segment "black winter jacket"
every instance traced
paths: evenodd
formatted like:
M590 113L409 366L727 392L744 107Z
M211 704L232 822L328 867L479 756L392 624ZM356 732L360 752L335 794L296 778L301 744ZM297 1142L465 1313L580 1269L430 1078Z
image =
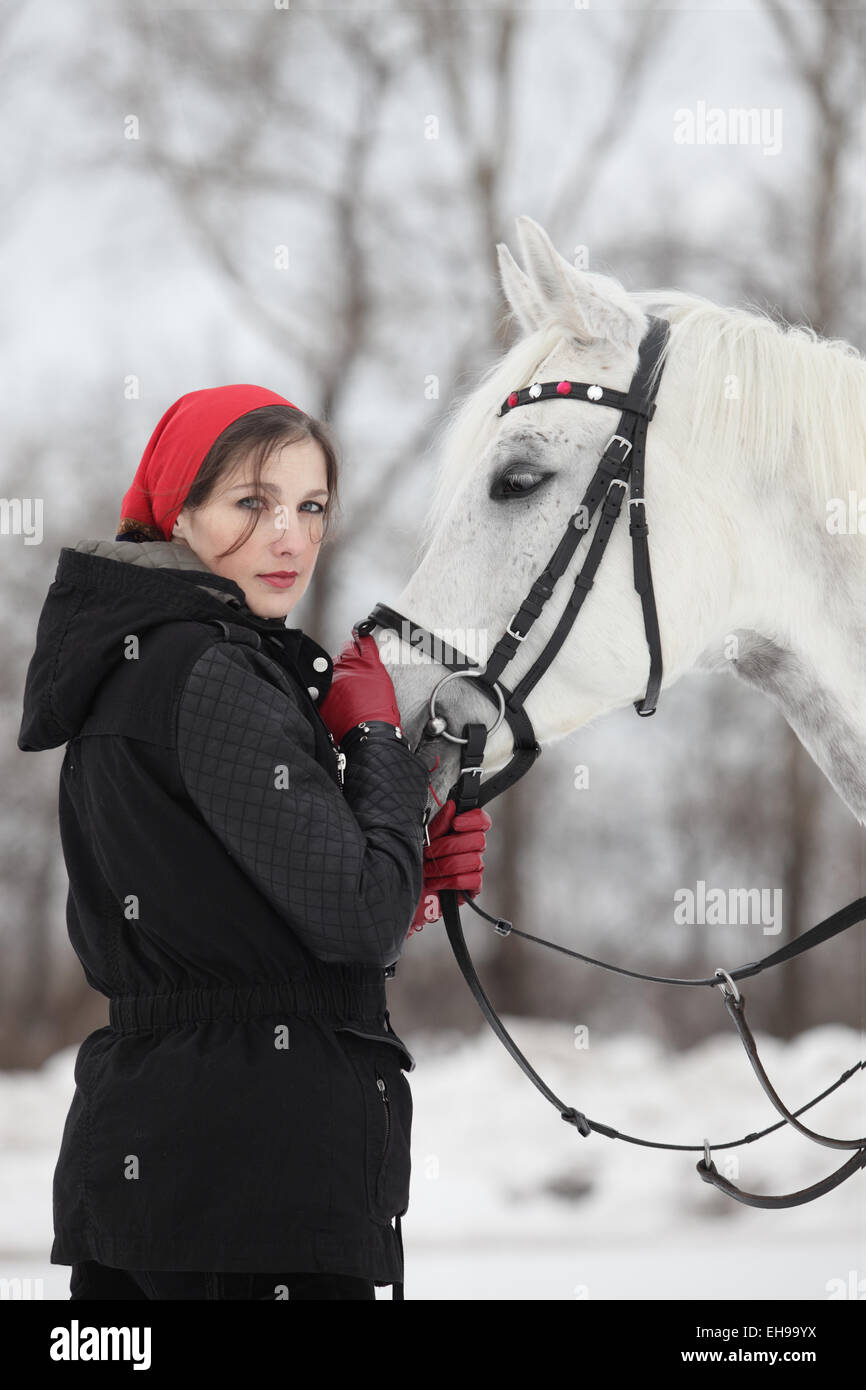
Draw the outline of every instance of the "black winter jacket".
M26 681L18 748L35 751L68 743L60 774L59 826L69 880L66 926L89 983L108 997L110 1024L86 1037L76 1057L74 1093L54 1177L54 1264L92 1259L123 1269L343 1273L385 1284L403 1281L402 1246L391 1220L408 1209L412 1096L406 1076L415 1061L390 1026L384 980L400 953L422 890L423 824L429 777L422 760L394 739L355 743L341 760L316 707L333 679L332 658L301 631L250 613L239 585L207 570L184 542L87 541L63 550L41 614Z

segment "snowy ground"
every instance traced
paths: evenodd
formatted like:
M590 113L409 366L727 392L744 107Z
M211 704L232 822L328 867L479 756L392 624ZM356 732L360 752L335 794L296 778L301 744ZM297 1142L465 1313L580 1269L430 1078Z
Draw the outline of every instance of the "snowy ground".
M487 1028L475 1039L412 1035L401 1031L418 1063L410 1078L414 1101L412 1191L403 1227L407 1300L826 1299L866 1295L866 1172L810 1205L782 1212L752 1210L713 1191L695 1173L696 1154L662 1154L595 1135L584 1140L537 1091ZM624 1036L577 1050L569 1025L505 1017L505 1025L552 1090L591 1118L638 1135L684 1143L723 1142L772 1123L775 1118L735 1036L719 1035L687 1053L672 1053L645 1037ZM36 1291L48 1300L68 1298L68 1267L50 1265L52 1174L73 1083L74 1048L51 1058L39 1073L0 1073L0 1277L42 1279ZM823 1026L788 1044L758 1034L759 1047L771 1080L793 1109L829 1084L862 1055L862 1037L853 1029ZM785 1130L739 1150L739 1171L725 1169L726 1153L714 1155L720 1171L745 1189L785 1193L815 1181L840 1165L846 1156ZM823 1133L847 1137L865 1133L863 1072L802 1118ZM390 1300L390 1287L376 1294Z

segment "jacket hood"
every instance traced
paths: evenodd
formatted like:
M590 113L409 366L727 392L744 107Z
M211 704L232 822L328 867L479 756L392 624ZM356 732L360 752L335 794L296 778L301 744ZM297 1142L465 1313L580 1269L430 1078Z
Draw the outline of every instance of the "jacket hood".
M327 653L298 629L288 629L282 618L262 619L247 607L243 590L233 581L204 568L200 559L185 541L84 540L61 550L55 577L48 591L38 622L35 648L26 674L22 720L16 744L22 751L39 751L57 746L77 736L89 712L98 686L124 658L124 640L130 633L140 637L166 621L186 620L200 622L220 618L273 635L292 663L309 679L314 679L321 699L332 680L332 662L322 674L310 664Z

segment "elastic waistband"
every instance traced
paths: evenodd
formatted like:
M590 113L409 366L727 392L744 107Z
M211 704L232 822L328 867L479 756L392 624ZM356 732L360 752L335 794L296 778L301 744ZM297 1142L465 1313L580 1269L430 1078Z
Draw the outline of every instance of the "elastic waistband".
M206 987L148 995L118 995L109 999L109 1025L120 1032L172 1027L191 1023L226 1020L237 1021L280 1012L313 1015L328 1015L384 1022L387 1003L383 978L363 980L339 977L333 978L301 978L233 987Z

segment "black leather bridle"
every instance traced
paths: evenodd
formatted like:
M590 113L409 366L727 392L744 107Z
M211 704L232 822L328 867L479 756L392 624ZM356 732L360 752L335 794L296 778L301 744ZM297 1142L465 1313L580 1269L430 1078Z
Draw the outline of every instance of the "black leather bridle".
M662 683L662 654L649 557L644 480L646 437L663 368L661 356L669 335L668 321L650 316L648 330L640 344L637 368L626 393L592 383L566 381L537 383L510 393L496 414L552 398L585 402L621 410L620 419L581 501L547 565L533 584L484 666L381 602L354 629L362 635L378 627L396 630L410 644L430 643L437 662L450 670L432 690L429 718L420 741L442 737L462 745L460 774L447 796L455 801L457 813L485 804L524 776L541 752L523 703L561 648L587 596L630 485L629 505L635 587L641 602L650 663L646 695L633 703L641 717L654 714ZM696 1167L702 1179L740 1202L765 1209L801 1205L827 1193L866 1164L866 1137L848 1140L830 1138L805 1127L798 1118L866 1065L862 1059L819 1095L793 1112L787 1109L767 1077L745 1018L745 1000L735 982L783 963L866 919L866 896L856 900L772 954L731 971L718 968L710 978L686 979L644 974L598 960L518 930L507 919L491 917L467 897L468 905L492 924L500 935L516 934L587 963L637 979L682 986L718 986L757 1077L782 1120L759 1132L719 1144L685 1145L648 1141L613 1129L564 1104L533 1069L503 1025L481 985L463 937L456 892L439 894L449 940L461 970L491 1027L535 1086L584 1137L594 1132L645 1147L703 1153ZM787 1195L769 1196L742 1191L718 1173L710 1153L759 1140L786 1123L819 1145L854 1152L845 1164L816 1184ZM600 517L561 619L534 663L512 691L501 680L502 673L525 639L590 526L601 503ZM471 677L499 710L494 725L466 722L461 736L450 733L445 720L434 712L437 692L456 675ZM481 769L487 738L505 718L512 732L513 748L508 765L482 783Z

